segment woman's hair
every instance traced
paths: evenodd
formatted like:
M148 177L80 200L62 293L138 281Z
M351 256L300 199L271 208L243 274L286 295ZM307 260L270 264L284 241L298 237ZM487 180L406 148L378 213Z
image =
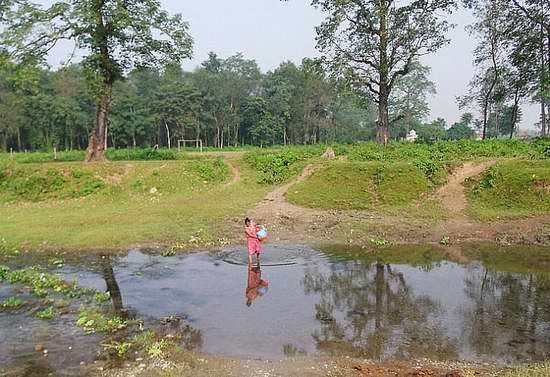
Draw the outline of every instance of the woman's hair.
M250 218L247 217L244 222L245 222L245 225L249 225L251 221Z

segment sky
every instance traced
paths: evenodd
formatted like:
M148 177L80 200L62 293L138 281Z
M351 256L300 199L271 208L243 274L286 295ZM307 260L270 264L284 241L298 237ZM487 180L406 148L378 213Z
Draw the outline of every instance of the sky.
M318 56L315 46L315 26L320 24L323 19L323 13L310 6L310 0L293 0L286 2L278 0L233 0L229 1L211 0L192 1L170 0L161 0L166 9L173 13L181 13L190 24L190 32L194 39L194 58L183 63L184 69L192 70L207 58L208 52L213 51L223 58L239 52L249 59L255 59L264 72L276 68L281 62L289 60L299 64L304 57L313 57ZM469 81L473 75L472 54L476 42L463 28L474 20L467 11L459 10L449 17L449 21L457 25L448 35L451 40L450 44L433 54L423 58L423 63L432 67L431 79L436 84L437 94L429 99L431 111L429 119L444 118L449 125L458 120L461 113L469 110L459 110L455 97L466 94ZM524 104L521 128L533 128L533 124L538 121L538 111L535 105ZM68 47L56 50L49 60L54 66L59 64L70 52Z

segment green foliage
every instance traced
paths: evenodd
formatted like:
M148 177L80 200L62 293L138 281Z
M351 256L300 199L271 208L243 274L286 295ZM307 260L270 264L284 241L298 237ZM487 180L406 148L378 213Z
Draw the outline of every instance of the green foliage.
M348 147L348 155L351 160L362 161L400 161L407 160L432 161L442 165L447 165L462 161L483 158L521 157L530 158L544 158L544 142L532 143L514 139L512 140L490 139L483 141L466 140L452 141L441 141L431 144L399 143L391 143L385 147L372 142L355 144Z
M412 164L404 162L389 163L333 162L323 169L316 172L308 179L292 187L288 194L289 200L294 203L309 207L332 209L347 209L400 208L408 206L430 190L434 186L425 176L422 171Z
M298 162L306 160L321 154L323 150L323 146L312 146L308 147L290 147L279 150L257 151L247 153L245 159L257 172L257 182L263 184L278 184L284 182L289 179L292 175L296 173L296 166Z
M104 350L108 352L110 354L116 356L116 357L121 359L125 357L133 346L133 344L129 342L120 341L116 341L112 340L112 341L102 344Z
M52 294L60 294L71 298L82 297L82 296L95 297L99 292L90 288L79 287L73 282L67 282L57 275L46 272L37 267L31 267L13 270L6 266L0 266L0 282L7 282L11 284L24 284L30 286L34 295L42 298Z
M105 183L91 172L87 172L77 169L45 169L41 168L16 166L15 165L0 171L0 201L40 201L48 199L63 199L84 197L101 191L106 187Z
M93 295L93 300L96 302L101 304L102 303L108 302L111 298L109 292L98 292Z
M86 307L81 307L76 324L84 329L88 334L97 333L114 333L127 327L127 322L119 317L109 317L97 309Z
M178 159L178 153L176 150L147 148L138 148L132 149L109 149L106 154L107 159L113 161L144 161L167 160L174 160Z
M5 310L14 310L18 309L24 305L24 301L16 297L10 297L8 298L2 302L0 302L0 309Z
M211 183L211 182L216 183L224 182L229 176L229 169L226 163L220 157L215 159L205 159L195 160L189 161L190 169L198 174L201 180Z
M41 319L44 320L51 320L55 318L56 314L56 312L55 307L51 306L49 306L49 307L36 313L36 317Z
M548 138L538 138L533 144L533 146L536 152L534 154L535 156L539 156L542 158L546 159L550 159L550 139Z
M469 202L469 210L476 218L487 220L502 218L513 218L546 214L550 213L550 161L510 161L499 163L480 176L466 181L467 195Z

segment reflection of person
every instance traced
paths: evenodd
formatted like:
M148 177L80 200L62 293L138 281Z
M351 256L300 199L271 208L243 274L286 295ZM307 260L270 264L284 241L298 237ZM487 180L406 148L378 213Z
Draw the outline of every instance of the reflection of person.
M260 267L248 267L248 282L245 295L247 300L245 304L249 307L251 306L253 301L259 297L257 296L262 296L266 291L268 287L268 283L266 280L262 280L261 275L261 271Z
M257 225L251 219L247 218L245 220L245 229L247 240L248 254L248 258L249 266L253 265L252 264L252 256L256 255L258 267L260 263L260 254L262 250L261 241L257 235L258 231L262 228Z

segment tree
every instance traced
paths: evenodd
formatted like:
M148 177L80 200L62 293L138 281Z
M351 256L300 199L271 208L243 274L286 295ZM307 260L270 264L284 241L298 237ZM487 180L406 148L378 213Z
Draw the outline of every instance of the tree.
M96 96L97 102L95 125L90 135L86 161L104 161L105 139L113 87L114 83L122 78L124 73L134 66L157 66L168 61L180 61L191 56L192 48L192 40L188 33L188 24L182 20L181 15L170 16L162 7L159 0L124 1L112 0L84 0L56 1L50 7L45 8L25 0L11 1L4 13L1 25L5 29L0 35L0 43L6 46L12 56L19 61L34 60L42 60L60 40L71 40L76 48L85 51L84 66Z
M433 52L448 42L444 34L451 26L448 22L440 18L441 13L450 12L454 6L454 0L416 0L400 6L392 0L312 0L312 4L328 14L327 18L317 29L317 46L323 54L323 59L337 75L347 76L352 83L372 96L378 107L377 139L379 143L388 143L390 122L388 109L389 99L398 80L410 73L413 63L419 56Z
M395 88L390 99L390 113L394 120L394 124L400 131L399 137L403 139L415 124L415 130L418 132L419 125L423 122L430 112L428 101L428 96L436 94L436 89L435 85L429 78L431 68L423 65L418 61L414 61L411 65L409 74L398 79L396 83Z
M415 129L418 135L419 141L428 142L432 142L441 140L446 137L446 122L443 118L439 118L434 121L430 123L424 124L419 124Z
M446 134L446 138L450 140L454 140L469 139L474 138L475 134L474 130L471 127L471 123L472 125L474 119L472 113L463 113L460 121L455 123L447 130Z

